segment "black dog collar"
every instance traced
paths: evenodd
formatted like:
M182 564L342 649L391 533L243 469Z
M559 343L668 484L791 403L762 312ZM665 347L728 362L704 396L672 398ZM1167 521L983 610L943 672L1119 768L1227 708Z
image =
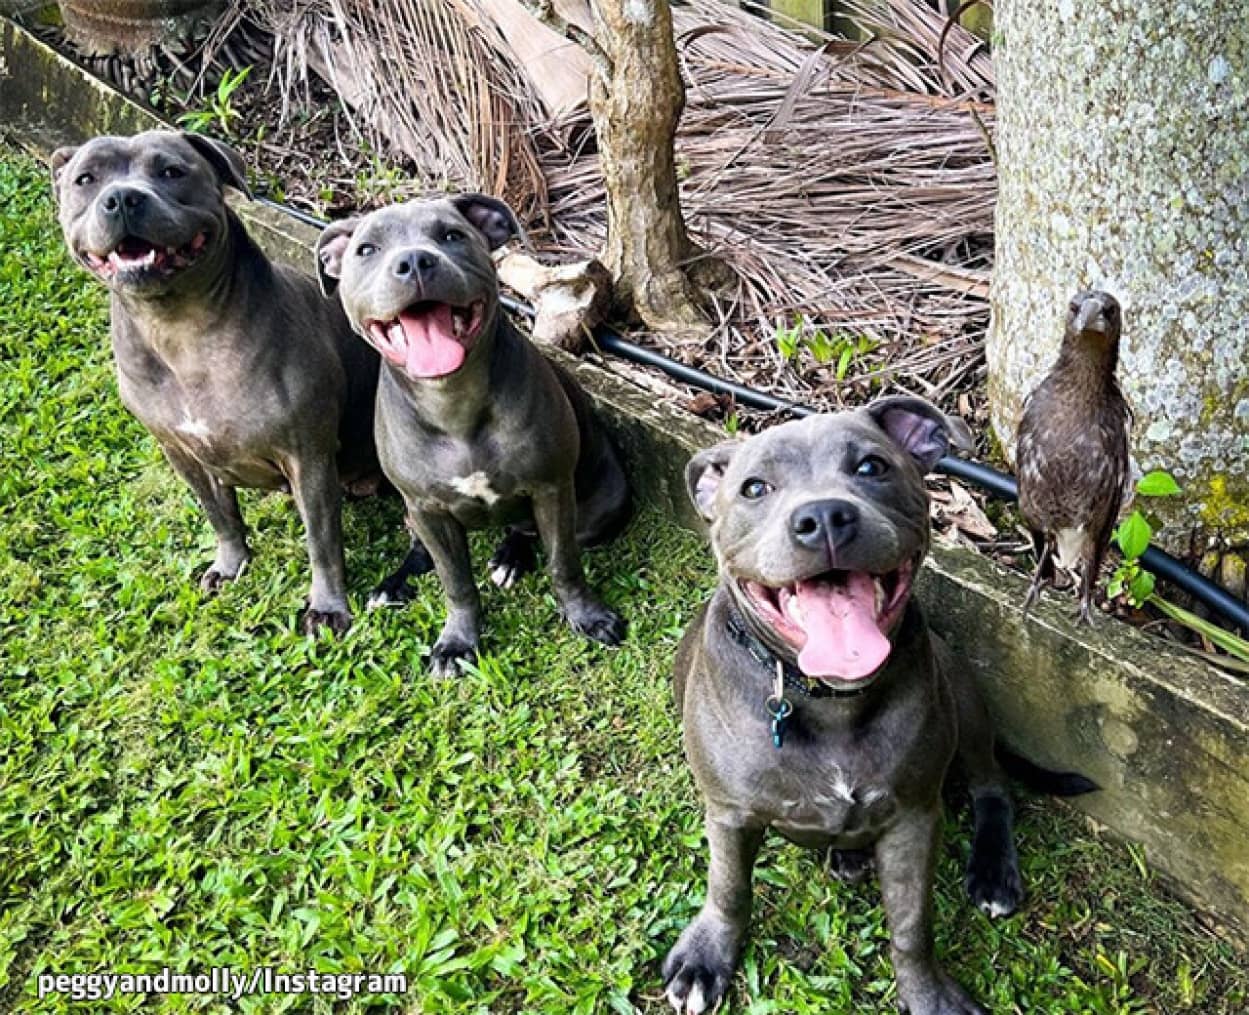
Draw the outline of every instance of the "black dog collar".
M762 666L766 668L770 679L779 666L783 674L784 686L801 696L816 699L832 697L853 697L862 693L865 687L848 690L839 690L818 679L808 677L792 664L780 658L761 641L748 631L743 621L735 609L730 607L727 614L726 628L731 638L740 645Z

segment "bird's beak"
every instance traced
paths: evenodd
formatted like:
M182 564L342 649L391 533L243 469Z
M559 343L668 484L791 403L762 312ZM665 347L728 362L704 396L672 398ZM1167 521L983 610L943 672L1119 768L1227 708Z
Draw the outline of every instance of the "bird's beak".
M1106 323L1100 301L1096 299L1088 299L1082 303L1074 321L1074 332L1079 333L1090 331L1104 332L1106 328Z

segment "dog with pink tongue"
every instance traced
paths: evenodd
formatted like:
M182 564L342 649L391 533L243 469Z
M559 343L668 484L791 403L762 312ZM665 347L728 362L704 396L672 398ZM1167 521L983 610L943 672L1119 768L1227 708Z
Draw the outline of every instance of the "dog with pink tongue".
M581 568L580 549L607 541L622 529L631 515L631 495L618 452L573 377L548 359L512 325L500 304L492 252L521 232L507 204L483 194L466 194L395 205L328 226L318 241L317 257L323 291L337 291L352 328L382 356L376 415L377 448L384 472L404 498L414 551L374 592L369 606L403 603L408 596L408 579L429 567L420 541L424 541L447 598L448 617L431 653L431 669L438 675L453 675L478 652L481 604L473 577L466 530L500 524L508 531L487 566L495 583L508 588L534 566L538 541L546 551L554 590L570 627L589 638L612 646L624 638L625 622L590 590Z
M733 977L750 919L753 862L769 828L802 845L828 850L833 873L855 881L875 866L890 926L900 1008L914 1015L957 1015L984 1011L934 960L931 887L939 837L942 783L956 760L971 790L976 824L965 884L973 903L991 917L1013 912L1023 894L1012 835L1012 808L988 717L966 669L949 665L948 652L930 633L911 588L930 541L925 475L953 444L970 446L967 427L919 398L890 396L856 411L816 415L699 452L686 468L690 497L709 526L720 584L685 632L675 662L675 695L682 718L686 754L704 799L710 856L706 902L669 953L662 968L667 998L681 1015L698 1015L719 1006ZM1072 794L1092 787L1078 777L1033 771L1043 788Z

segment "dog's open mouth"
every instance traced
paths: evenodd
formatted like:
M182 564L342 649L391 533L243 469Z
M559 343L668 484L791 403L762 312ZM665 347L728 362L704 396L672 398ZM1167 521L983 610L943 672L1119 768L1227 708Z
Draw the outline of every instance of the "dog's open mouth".
M473 343L481 331L485 315L485 303L477 300L466 307L456 307L443 302L423 301L410 306L396 318L388 321L373 319L366 321L365 328L373 344L387 361L413 378L438 378L454 373L462 366Z
M131 282L170 276L185 268L198 259L207 247L209 236L206 231L199 231L191 241L180 247L160 246L138 237L128 236L122 239L113 250L104 255L86 251L81 251L81 257L91 271L106 281L120 276L123 281Z
M858 683L873 675L886 661L892 648L888 636L907 603L915 571L914 559L885 574L838 570L825 572L781 587L770 587L747 579L738 582L758 617L797 651L798 666L806 675L832 683Z

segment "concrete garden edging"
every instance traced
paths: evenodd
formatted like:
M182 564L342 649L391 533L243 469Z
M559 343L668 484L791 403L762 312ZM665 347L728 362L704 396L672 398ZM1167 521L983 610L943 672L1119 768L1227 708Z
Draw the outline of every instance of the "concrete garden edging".
M1240 680L1132 628L1101 618L1092 629L1077 628L1071 621L1072 602L1050 596L1024 621L1020 612L1027 580L970 550L935 544L919 584L933 627L962 652L980 680L1004 739L1015 749L1050 767L1078 770L1099 782L1102 792L1073 800L1073 804L1118 834L1144 846L1147 860L1197 906L1211 914L1242 942L1249 942L1249 681ZM21 142L43 152L102 133L127 133L166 125L157 117L92 77L13 23L0 20L0 123ZM670 405L633 382L611 361L575 360L555 349L547 354L572 368L591 395L627 454L640 498L667 511L687 528L700 527L683 491L683 466L695 449L725 438L722 431ZM316 230L274 209L240 200L235 207L271 255L309 266Z

